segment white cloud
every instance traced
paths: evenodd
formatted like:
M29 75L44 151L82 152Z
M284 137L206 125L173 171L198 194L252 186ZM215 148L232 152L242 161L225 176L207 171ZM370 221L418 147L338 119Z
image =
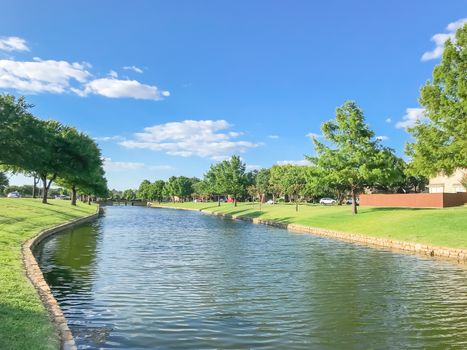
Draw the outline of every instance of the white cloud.
M273 139L277 139L280 137L277 135L268 135L268 138Z
M62 93L73 90L72 83L83 83L92 75L86 70L91 66L87 63L70 63L65 61L45 60L41 60L35 57L34 61L29 61L23 62L12 60L0 60L0 88L5 88L14 89L24 93L38 93L42 92L57 93Z
M90 94L94 94L112 98L132 98L137 99L160 100L170 95L170 91L161 91L155 86L143 84L135 80L123 80L111 78L99 78L91 81L85 84L84 90L75 92L82 96L86 96Z
M423 54L421 58L422 61L426 61L439 58L442 56L444 49L444 44L446 40L451 39L451 41L455 41L455 32L460 28L467 22L467 18L463 18L451 23L446 27L447 33L438 33L432 36L431 40L435 43L435 47L432 51L428 51Z
M406 113L402 118L402 120L397 122L395 126L397 128L410 128L414 126L415 126L418 121L422 122L426 120L426 118L424 115L424 108L408 108L406 109Z
M375 139L381 141L385 141L389 139L389 137L387 136L382 135L380 136L376 136Z
M134 66L124 66L123 69L126 70L130 70L140 74L143 73L143 70L140 68L133 65Z
M282 160L275 163L278 165L293 165L306 166L310 165L310 162L307 160Z
M392 121L392 119L390 118L386 118L385 121L387 123L391 123Z
M125 140L125 138L121 136L117 135L113 136L110 136L94 137L94 140L99 141L121 141Z
M27 45L25 40L21 38L12 36L14 37L1 37L0 40L0 50L9 52L16 51L29 51L29 47Z
M164 151L168 155L185 157L196 156L218 160L222 160L231 155L245 152L249 149L259 146L261 144L240 140L233 140L242 134L238 132L219 132L232 127L226 120L186 120L181 122L171 122L152 126L145 128L143 132L135 134L135 140L127 140L119 143L125 147L136 149L147 149L155 151Z
M140 170L144 169L149 170L172 170L174 167L167 165L147 165L141 162L132 162L114 161L110 158L104 158L104 167L105 171L117 171Z
M132 98L137 99L160 100L171 95L169 91L160 90L157 86L144 84L136 80L120 80L116 71L110 70L108 77L95 79L89 71L91 64L84 62L69 62L61 60L43 60L35 56L31 61L18 61L12 58L0 60L0 89L12 89L24 94L47 93L61 94L66 93L73 93L83 97L93 94L113 98ZM29 51L25 40L17 37L0 38L0 50L7 51ZM123 68L142 73L140 68L133 66Z
M305 135L305 136L309 138L322 138L323 136L323 135L311 132Z
M245 167L246 171L248 171L259 170L263 168L262 166L258 165L251 164L247 164Z

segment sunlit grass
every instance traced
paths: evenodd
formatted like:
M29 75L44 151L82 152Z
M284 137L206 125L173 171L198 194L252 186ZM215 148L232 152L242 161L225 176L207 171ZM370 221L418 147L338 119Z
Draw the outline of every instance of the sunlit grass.
M38 200L30 199L0 198L0 349L6 349L10 350L17 349L59 349L59 343L55 336L52 324L34 288L26 277L22 264L21 249L21 244L41 231L45 229L77 218L86 216L95 212L97 207L79 203L77 207L71 207L70 201L50 200L50 204L44 205Z
M199 203L188 202L184 203L165 203L161 205L181 208L202 209L214 212L219 212L234 215L242 215L247 217L274 220L285 223L293 223L316 227L336 230L392 239L442 246L461 248L467 248L467 206L439 209L382 208L370 207L360 207L357 215L352 214L350 206L326 206L306 204L300 206L299 211L295 212L295 206L288 204L262 205L261 211L258 203L238 203L237 208L231 203L222 203L219 208L216 203Z

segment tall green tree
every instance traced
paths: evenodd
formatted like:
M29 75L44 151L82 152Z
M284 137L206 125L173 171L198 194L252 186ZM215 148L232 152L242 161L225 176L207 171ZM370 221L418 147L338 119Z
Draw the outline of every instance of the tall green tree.
M335 119L324 123L321 128L326 141L322 142L314 138L313 141L315 146L316 156L307 158L319 172L323 176L323 180L332 185L344 186L353 199L352 208L353 213L357 214L356 197L365 187L371 187L375 182L384 183L393 179L395 175L393 171L396 158L391 149L383 147L375 137L374 133L365 122L364 116L362 111L355 102L347 101L341 107L337 108Z
M160 203L162 201L163 197L163 191L165 182L162 180L157 180L150 184L148 191L148 199L152 200L156 200Z
M77 194L78 190L90 192L89 195L96 195L106 193L101 189L102 185L105 181L104 177L103 165L101 153L95 141L85 134L78 132L75 128L64 126L60 135L64 140L62 147L62 153L66 155L65 164L56 178L55 182L71 190L71 204L76 206Z
M128 201L135 200L137 196L137 191L136 191L132 189L128 189L123 192L122 197L123 198Z
M9 181L8 178L4 172L0 172L0 194L4 192L6 186L7 187L9 185Z
M257 194L258 194L260 206L260 211L263 202L264 204L266 195L271 191L271 187L270 182L271 173L270 169L262 168L264 169L260 169L256 175L255 182L255 189Z
M204 201L208 199L212 193L212 189L210 185L207 181L203 180L193 184L193 194L200 198Z
M445 45L441 63L434 68L432 81L427 82L421 89L419 102L425 108L424 113L427 122L420 122L410 129L415 141L407 144L406 151L412 159L410 166L412 171L417 174L429 177L440 172L450 175L458 168L467 168L467 23L461 28L457 29L455 41L447 40Z
M0 94L0 165L8 167L8 170L17 171L21 169L29 169L36 157L42 157L38 154L41 150L35 142L39 135L37 127L39 121L28 111L32 106L25 101L24 97L16 98L12 95L4 94Z
M270 188L273 193L275 200L275 197L285 196L287 194L285 182L284 183L286 169L285 166L279 165L273 165L270 170L270 176L269 180Z
M137 192L137 197L141 199L145 200L152 199L150 198L151 194L151 182L148 180L143 180L140 185Z
M247 184L248 180L245 171L245 164L241 161L240 157L234 155L229 160L225 160L212 166L204 177L213 184L213 188L218 192L231 196L234 200L234 205L237 206L237 201L238 197L246 192Z
M280 193L288 196L289 200L294 202L297 212L301 197L304 195L307 183L306 174L307 167L289 164L287 165L274 165L271 170L270 182L277 190Z

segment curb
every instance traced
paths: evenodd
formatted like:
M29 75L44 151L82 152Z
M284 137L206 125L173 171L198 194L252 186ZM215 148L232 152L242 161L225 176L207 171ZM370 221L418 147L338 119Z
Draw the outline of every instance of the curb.
M287 224L272 220L266 220L238 215L233 215L214 212L208 210L188 208L167 207L163 206L151 205L152 208L178 209L192 211L196 211L235 220L240 220L256 224L260 224L288 230L294 232L305 233L328 237L353 243L359 243L367 245L393 249L433 257L455 260L459 263L467 263L467 250L465 249L435 246L419 243L395 240L347 232L338 231L314 227L307 226L299 224Z
M73 336L62 311L45 280L38 264L32 252L33 249L42 241L47 238L64 230L89 221L93 220L99 216L100 208L94 214L81 218L41 231L39 234L23 243L21 248L23 264L25 269L26 275L35 288L42 302L49 314L59 339L60 339L60 348L64 350L76 350L77 348Z

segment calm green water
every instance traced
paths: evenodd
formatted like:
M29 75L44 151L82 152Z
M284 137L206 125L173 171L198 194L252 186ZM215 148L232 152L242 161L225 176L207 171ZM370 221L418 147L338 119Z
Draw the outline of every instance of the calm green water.
M467 269L462 266L421 257L378 250L310 235L296 234L269 227L224 219L192 212L134 207L107 207L105 216L96 221L52 238L38 247L36 254L45 276L64 312L80 348L169 349L429 349L467 348Z

